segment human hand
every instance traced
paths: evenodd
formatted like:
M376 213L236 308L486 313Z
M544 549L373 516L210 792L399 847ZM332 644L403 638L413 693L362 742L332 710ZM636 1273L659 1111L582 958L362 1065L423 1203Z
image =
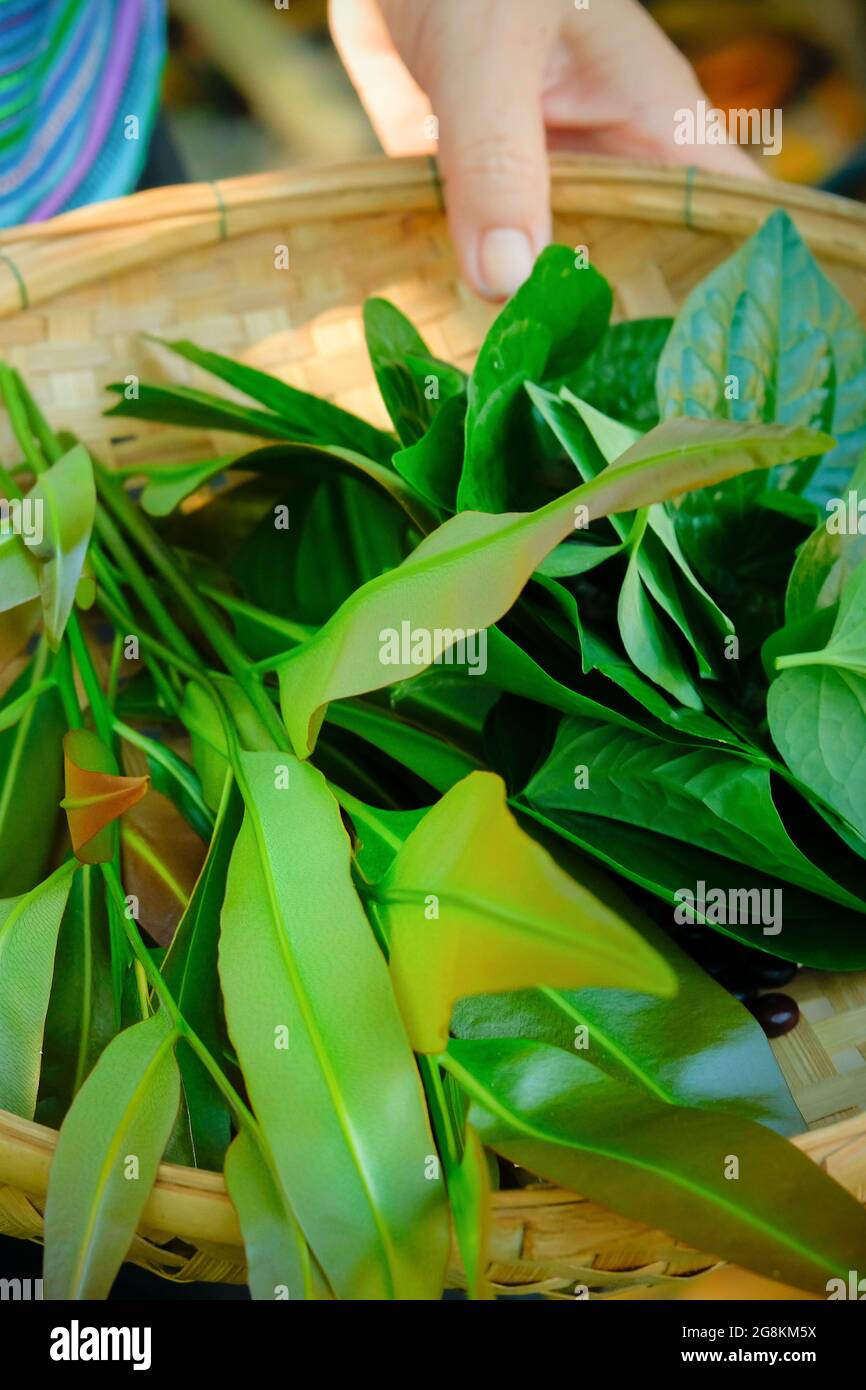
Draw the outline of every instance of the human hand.
M691 66L635 0L592 0L588 9L577 8L574 0L329 0L334 41L387 154L431 153L430 116L438 121L438 157L447 192L448 214L464 277L482 293L496 299L510 295L527 276L536 256L551 237L547 149L554 148L623 155L639 160L702 164L717 171L756 175L756 167L742 150L734 146L684 147L674 142L675 111L695 104L703 95Z

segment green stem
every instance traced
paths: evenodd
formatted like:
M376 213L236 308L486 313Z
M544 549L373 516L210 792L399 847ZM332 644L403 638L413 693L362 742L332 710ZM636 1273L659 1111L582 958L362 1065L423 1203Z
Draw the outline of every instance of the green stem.
M83 719L77 695L68 644L64 641L55 655L53 668L63 705L66 722L69 729L79 728L83 726Z
M775 663L776 670L780 670L813 665L822 665L851 670L856 670L849 661L835 657L825 649L815 651L783 655L776 658Z
M16 439L28 464L35 474L40 474L46 470L47 465L30 427L17 373L4 364L0 363L0 395L5 403L11 426Z
M258 680L252 675L246 655L199 596L177 566L171 553L144 515L132 502L125 492L105 470L96 465L97 485L101 496L117 520L136 541L138 546L164 580L173 590L197 624L205 638L244 692L279 748L288 751L285 729Z
M148 983L168 1015L174 1028L195 1052L230 1105L239 1122L248 1125L259 1135L258 1125L249 1109L231 1084L206 1046L188 1023L177 1004L162 975L153 961L127 912L126 899L119 874L113 862L101 865L105 881L123 921L128 939L136 960L140 963Z
M112 713L98 679L77 617L74 613L69 616L67 627L67 635L71 651L88 699L100 739L110 750L113 745Z
M100 605L112 619L118 631L136 628L137 624L103 556L94 550L93 556L94 572L100 587ZM176 716L178 711L182 692L178 681L177 690L149 650L143 658L167 709ZM105 594L111 597L111 609L107 606Z
M97 514L96 529L101 540L105 543L115 562L119 566L133 591L161 634L185 659L196 662L200 659L195 648L176 623L157 595L151 582L141 567L112 520L103 510Z

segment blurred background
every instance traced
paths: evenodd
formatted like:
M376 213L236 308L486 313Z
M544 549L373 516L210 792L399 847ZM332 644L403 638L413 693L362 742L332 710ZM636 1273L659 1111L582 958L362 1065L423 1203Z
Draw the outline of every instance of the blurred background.
M278 8L274 0L171 0L170 53L164 83L164 116L147 181L205 180L263 171L283 164L348 159L377 151L378 144L328 37L326 0L286 0L287 8ZM866 0L665 0L647 0L647 7L694 64L714 106L783 109L785 142L771 169L774 176L866 199Z

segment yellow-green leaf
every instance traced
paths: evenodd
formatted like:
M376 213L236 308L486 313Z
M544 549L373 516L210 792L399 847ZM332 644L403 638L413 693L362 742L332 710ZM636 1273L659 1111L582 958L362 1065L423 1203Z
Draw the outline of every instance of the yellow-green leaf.
M550 855L521 829L507 807L504 782L497 776L479 771L462 780L433 807L396 856L386 876L373 891L376 910L384 915L390 935L390 967L395 993L416 1052L439 1052L446 1046L452 1005L461 997L541 985L566 988L617 986L665 996L675 993L675 977L669 966L632 928L556 865Z
M77 1095L61 1127L51 1168L45 1217L45 1297L54 1300L107 1298L116 1274L130 1246L179 1108L180 1080L174 1049L177 1036L161 1012L119 1034L107 1047Z

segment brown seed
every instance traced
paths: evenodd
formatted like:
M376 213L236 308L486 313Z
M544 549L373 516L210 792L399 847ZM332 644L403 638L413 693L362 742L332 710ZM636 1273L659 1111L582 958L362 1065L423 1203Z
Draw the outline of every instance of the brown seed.
M797 1003L789 997L780 993L767 993L749 1002L748 1007L769 1038L779 1037L794 1029L799 1019L799 1009Z

